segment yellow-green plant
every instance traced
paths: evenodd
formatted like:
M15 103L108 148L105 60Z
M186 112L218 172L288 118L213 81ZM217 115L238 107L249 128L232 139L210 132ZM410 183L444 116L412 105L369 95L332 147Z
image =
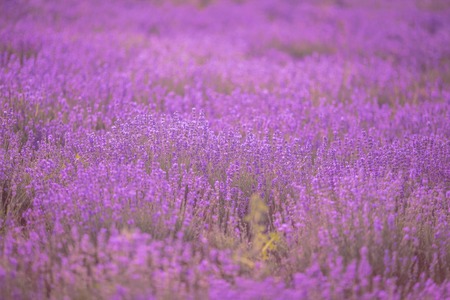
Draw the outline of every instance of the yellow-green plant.
M250 228L251 246L251 256L256 256L264 260L268 260L270 251L276 251L278 243L280 242L281 236L276 232L267 232L266 224L267 222L269 210L267 205L259 195L255 194L251 197L250 202L249 212L244 220L248 223Z

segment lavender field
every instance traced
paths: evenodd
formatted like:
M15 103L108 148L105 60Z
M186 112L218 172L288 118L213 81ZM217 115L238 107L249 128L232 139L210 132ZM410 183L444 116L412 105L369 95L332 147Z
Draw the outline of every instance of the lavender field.
M450 2L446 0L128 0L0 0L0 299L414 299L450 299Z

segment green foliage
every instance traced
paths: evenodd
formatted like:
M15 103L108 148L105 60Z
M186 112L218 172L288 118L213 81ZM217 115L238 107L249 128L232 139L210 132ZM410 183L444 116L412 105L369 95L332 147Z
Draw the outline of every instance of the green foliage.
M250 225L251 249L250 253L252 257L258 257L264 260L268 260L270 252L276 251L277 247L281 240L281 236L276 232L267 232L267 227L266 225L268 217L269 209L267 205L259 195L254 194L250 199L248 215L244 219Z

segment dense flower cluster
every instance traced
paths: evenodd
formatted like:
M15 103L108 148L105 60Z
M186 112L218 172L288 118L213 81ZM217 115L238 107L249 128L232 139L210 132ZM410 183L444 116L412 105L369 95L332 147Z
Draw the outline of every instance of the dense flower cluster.
M347 1L232 0L164 1L85 0L37 1L0 1L0 299L450 299L450 17L450 6L445 0Z

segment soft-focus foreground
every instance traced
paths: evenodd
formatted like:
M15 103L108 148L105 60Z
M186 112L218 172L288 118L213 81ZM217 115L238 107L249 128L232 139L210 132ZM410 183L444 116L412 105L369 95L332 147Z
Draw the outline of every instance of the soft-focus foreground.
M450 16L448 1L281 1L19 1L2 0L0 10L0 299L450 299Z

